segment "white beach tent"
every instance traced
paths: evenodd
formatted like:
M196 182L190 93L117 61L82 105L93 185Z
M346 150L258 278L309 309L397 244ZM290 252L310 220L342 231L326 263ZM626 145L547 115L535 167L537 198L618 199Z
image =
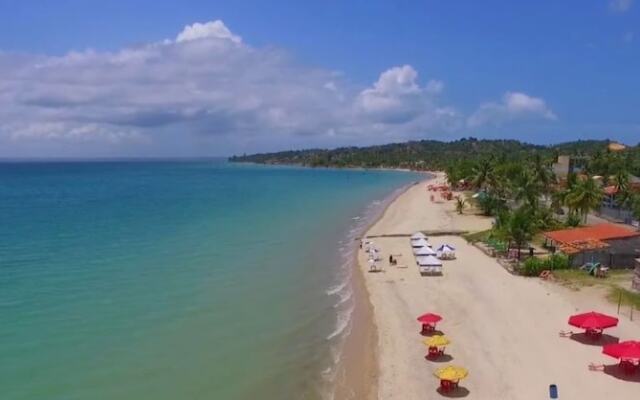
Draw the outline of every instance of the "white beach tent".
M433 256L424 256L422 257L417 257L416 260L418 264L420 273L423 275L431 274L442 275L442 262Z
M455 249L453 246L446 244L442 244L444 245L439 246L437 250L437 254L440 259L455 259Z
M429 243L424 239L418 239L420 240L412 241L412 244L411 242L412 247L417 248L426 247L430 247Z
M422 239L425 240L427 239L427 237L424 233L420 232L417 232L412 235L411 236L411 240L414 241Z
M437 251L455 251L455 247L451 245L447 244L443 244L437 248Z
M418 257L423 256L434 256L438 253L431 248L427 246L425 246L420 248L415 251L415 255Z
M416 260L419 266L441 266L443 265L441 261L435 257L433 256L419 256L421 257L416 257Z

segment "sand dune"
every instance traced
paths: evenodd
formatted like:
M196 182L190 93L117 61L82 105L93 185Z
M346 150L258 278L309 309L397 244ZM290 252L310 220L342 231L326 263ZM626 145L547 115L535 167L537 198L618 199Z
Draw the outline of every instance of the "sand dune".
M470 399L544 399L549 397L548 386L553 383L558 386L561 399L630 399L640 397L640 378L638 374L627 380L610 375L615 368L606 369L609 373L589 371L588 365L593 362L614 365L617 360L601 355L601 347L558 336L558 332L569 328L566 324L567 317L575 312L596 309L615 314L615 309L597 296L569 294L564 288L535 279L512 276L493 260L458 236L430 237L433 244L450 243L457 247L457 260L444 262L444 275L440 277L421 277L414 262L408 237L375 238L375 243L383 252L383 272L369 273L364 250L359 253L359 264L364 272L366 285L374 311L374 318L378 334L378 399L433 399L442 397L436 390L440 382L432 375L437 367L449 364L461 365L469 369L469 377L462 381L458 396ZM491 221L481 217L455 215L453 202L436 204L430 202L425 183L413 187L391 204L382 218L369 230L368 235L411 233L418 230L451 229L479 230L489 228ZM437 312L445 318L437 327L453 341L446 351L452 358L447 362L433 362L423 358L426 352L415 317L427 311ZM609 330L610 335L624 339L640 338L640 325L622 317L619 327ZM399 256L399 267L390 267L386 261L390 253Z

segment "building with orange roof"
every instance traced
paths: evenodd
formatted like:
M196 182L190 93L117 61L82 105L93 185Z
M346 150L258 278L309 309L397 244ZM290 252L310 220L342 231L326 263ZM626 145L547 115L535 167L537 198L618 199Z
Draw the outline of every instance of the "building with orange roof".
M570 256L572 260L572 265L577 266L583 265L588 262L600 262L603 266L616 267L632 267L636 258L640 257L640 231L609 223L603 223L584 227L551 231L543 233L545 240L545 246L562 252Z

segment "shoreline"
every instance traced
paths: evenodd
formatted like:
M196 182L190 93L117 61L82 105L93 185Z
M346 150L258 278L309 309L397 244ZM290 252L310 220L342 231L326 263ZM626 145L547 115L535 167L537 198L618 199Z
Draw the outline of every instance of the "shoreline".
M263 163L248 161L231 161L226 158L226 162L230 164L247 165L252 165L274 167L316 169L341 170L366 171L379 171L402 172L407 172L426 175L435 175L444 172L439 170L419 170L408 168L380 167L342 166L344 167L336 166L313 166L300 163Z
M375 400L377 396L378 362L377 353L377 329L374 319L374 308L366 284L364 272L359 264L359 245L354 243L355 248L351 261L353 290L355 303L351 321L352 327L350 332L346 337L343 349L343 359L337 371L333 400ZM413 187L434 179L436 173L430 172L424 172L430 175L428 179L419 180L398 189L389 195L371 217L371 219L363 229L360 236L355 239L358 243L382 219L390 206L399 198Z

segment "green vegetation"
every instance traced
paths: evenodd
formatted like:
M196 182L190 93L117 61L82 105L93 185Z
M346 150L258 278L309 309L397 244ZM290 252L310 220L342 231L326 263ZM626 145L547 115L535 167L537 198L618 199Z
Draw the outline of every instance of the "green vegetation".
M602 202L604 195L602 188L598 182L594 179L588 177L583 179L579 179L577 182L567 189L567 193L565 197L565 203L569 209L569 214L579 214L582 218L583 222L586 222L588 213L599 208Z
M563 285L577 290L583 287L603 287L606 291L606 298L612 303L616 304L621 300L621 305L626 306L631 305L640 311L640 293L634 292L626 288L633 274L632 270L610 270L608 274L607 278L597 278L589 274L582 270L569 269L554 271L554 275L559 281Z
M404 168L418 170L444 170L450 163L452 159L465 160L474 160L480 157L496 154L510 154L514 156L528 154L533 151L544 151L546 147L528 144L513 140L481 140L471 138L448 142L425 140L366 147L347 147L330 150L314 149L238 156L230 157L231 162L252 162L266 164L289 164L316 167L351 167L374 168Z
M609 289L609 293L607 294L607 298L610 302L615 303L621 302L621 305L632 305L636 309L640 310L640 293L631 291L622 287L617 286L613 286Z
M532 257L526 260L520 270L520 273L525 276L539 276L542 271L546 270L550 270L554 271L567 269L570 265L568 256L560 254L555 254L546 258L542 258Z
M468 233L461 236L470 243L483 242L485 242L490 238L492 231L491 229L472 233Z
M547 146L534 145L513 140L480 140L472 137L449 142L425 140L365 147L345 147L331 150L321 149L297 150L249 155L232 156L229 160L233 162L252 162L264 164L280 164L301 165L315 167L404 168L418 170L447 170L451 182L456 182L469 176L477 161L491 157L506 161L515 161L537 155L541 165L550 160L554 160L559 154L591 156L596 160L588 165L587 172L591 175L609 176L623 164L631 174L640 176L640 146L631 147L623 153L613 153L605 151L609 140L592 140L571 142ZM538 175L537 179L544 183L544 177ZM537 168L537 173L544 170ZM455 163L455 168L449 168Z

